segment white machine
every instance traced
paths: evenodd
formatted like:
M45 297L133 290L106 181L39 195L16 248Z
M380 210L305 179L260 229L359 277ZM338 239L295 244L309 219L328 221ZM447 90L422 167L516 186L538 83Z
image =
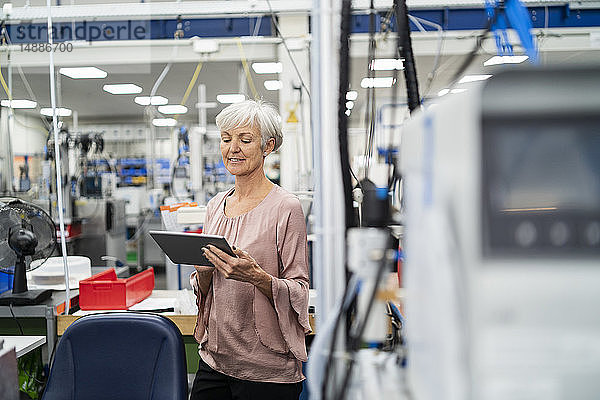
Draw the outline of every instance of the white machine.
M596 69L545 70L531 69L506 71L461 94L453 95L407 123L402 139L401 158L406 213L405 270L409 384L414 400L597 399L600 392L600 190L600 70Z

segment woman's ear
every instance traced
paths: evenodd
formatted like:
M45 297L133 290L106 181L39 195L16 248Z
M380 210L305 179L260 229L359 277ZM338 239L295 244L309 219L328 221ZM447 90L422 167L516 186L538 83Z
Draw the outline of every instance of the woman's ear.
M274 138L270 138L267 142L263 153L264 155L265 156L266 156L271 153L274 149L275 145L275 140Z

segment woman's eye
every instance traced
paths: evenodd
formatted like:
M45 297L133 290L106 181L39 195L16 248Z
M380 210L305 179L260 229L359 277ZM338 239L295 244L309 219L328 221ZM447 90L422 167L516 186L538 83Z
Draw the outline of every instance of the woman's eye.
M251 143L251 140L242 140L243 143L247 144Z
M231 139L222 138L222 142L227 143L231 141Z

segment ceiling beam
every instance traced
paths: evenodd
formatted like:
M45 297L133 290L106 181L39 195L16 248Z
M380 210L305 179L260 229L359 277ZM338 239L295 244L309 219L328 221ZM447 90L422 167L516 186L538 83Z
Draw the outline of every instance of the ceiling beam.
M109 20L126 18L131 19L154 19L173 18L179 16L205 18L226 17L245 17L258 15L303 13L309 14L313 6L313 0L277 1L271 1L259 0L251 2L244 0L233 0L229 1L190 1L139 3L87 4L52 6L52 18L56 21L63 21L87 19L95 20L100 19ZM48 8L43 6L15 7L9 7L5 6L0 12L0 18L9 23L24 21L39 21L47 19ZM420 9L445 8L483 8L485 4L484 0L407 0L409 10ZM596 8L600 6L600 1L596 0L560 1L554 0L522 0L526 6L569 5L571 9L590 8ZM358 13L369 10L370 0L356 0L353 4L353 11ZM376 0L374 4L376 9L382 10L391 8L393 0Z

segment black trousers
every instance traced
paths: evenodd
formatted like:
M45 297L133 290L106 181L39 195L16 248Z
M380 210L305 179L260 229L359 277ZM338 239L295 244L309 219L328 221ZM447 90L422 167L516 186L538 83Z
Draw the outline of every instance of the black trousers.
M302 391L302 382L289 384L279 383L257 382L237 379L223 374L214 370L201 359L200 359L198 372L195 377L191 393L190 400L294 400L298 400L299 396Z

